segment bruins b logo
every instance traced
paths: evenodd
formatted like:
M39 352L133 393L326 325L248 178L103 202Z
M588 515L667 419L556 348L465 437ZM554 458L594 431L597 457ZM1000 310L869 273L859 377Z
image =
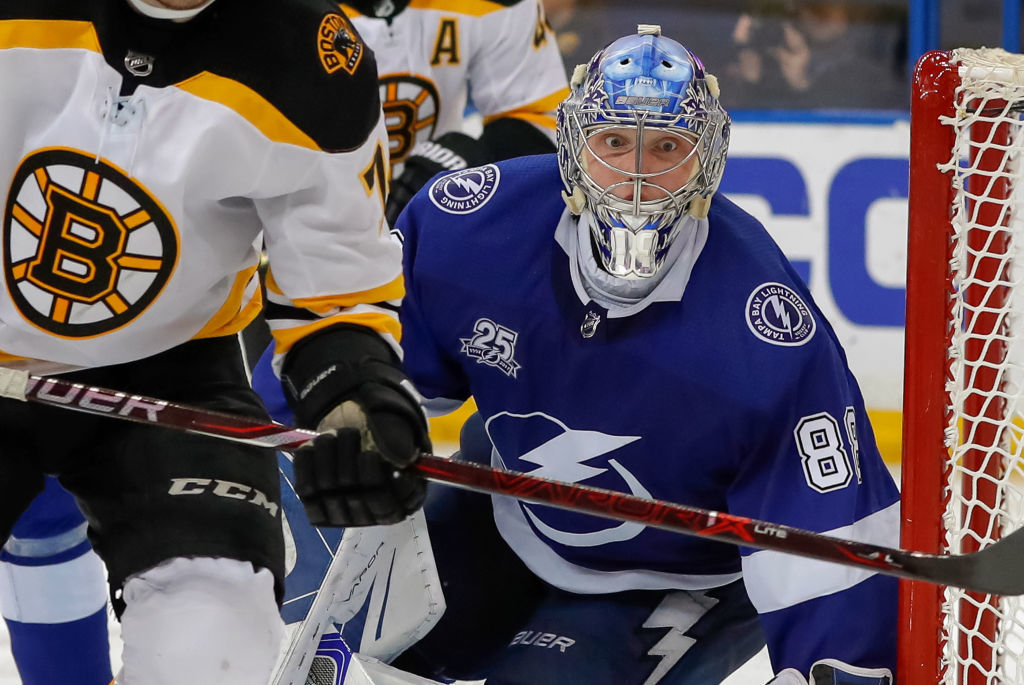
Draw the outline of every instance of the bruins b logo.
M389 157L392 167L406 159L418 140L432 140L438 123L440 100L438 90L434 83L422 77L405 73L381 75L378 80L382 104L389 140Z
M41 329L66 338L95 337L119 328L138 317L167 284L176 263L179 247L176 227L166 211L146 190L114 166L79 151L54 147L28 155L13 176L3 221L4 269L8 293L22 316Z

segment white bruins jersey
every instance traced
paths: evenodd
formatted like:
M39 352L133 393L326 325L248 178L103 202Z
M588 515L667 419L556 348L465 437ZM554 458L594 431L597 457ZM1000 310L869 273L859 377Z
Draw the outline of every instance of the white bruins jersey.
M0 363L50 369L109 365L147 357L192 339L234 334L256 317L262 304L257 272L264 233L270 265L268 318L281 354L305 335L339 321L368 325L394 344L399 331L395 309L403 294L400 246L386 228L383 216L387 171L387 138L377 92L373 57L336 4L293 0L218 0L188 22L178 23L142 16L124 0L0 2L0 175L4 194L0 247Z
M415 0L391 21L365 16L347 5L341 5L376 56L380 93L390 140L390 156L394 176L400 173L401 165L417 142L425 142L451 131L463 130L464 114L470 98L486 124L499 117L514 117L531 123L554 141L556 107L569 94L565 72L555 39L538 0Z

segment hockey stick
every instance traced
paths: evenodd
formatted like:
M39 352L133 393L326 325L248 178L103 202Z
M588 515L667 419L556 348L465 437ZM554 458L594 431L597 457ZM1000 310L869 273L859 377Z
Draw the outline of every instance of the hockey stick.
M782 552L879 572L885 574L997 595L1024 595L1024 528L978 552L961 555L939 555L914 552L832 537L801 529L710 510L637 497L618 492L552 480L424 454L412 467L430 480L478 492L510 496L518 499L621 521L633 521L659 528L737 545ZM315 432L116 391L31 375L23 371L0 368L0 396L97 414L291 452L315 436Z

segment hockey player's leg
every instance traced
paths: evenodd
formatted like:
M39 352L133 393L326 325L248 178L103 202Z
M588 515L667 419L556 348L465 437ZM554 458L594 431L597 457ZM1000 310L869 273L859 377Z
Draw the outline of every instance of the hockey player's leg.
M89 443L89 458L69 457L59 465L61 482L77 497L90 523L93 545L106 564L114 607L123 621L125 685L213 685L266 683L270 677L281 628L276 602L283 596L284 554L277 461L273 450L96 417L79 420ZM234 337L198 340L130 365L87 370L68 375L76 381L150 396L160 395L214 409L266 418L265 410L250 388ZM37 409L40 420L52 418Z
M267 569L256 570L251 563L230 558L174 558L129 578L122 591L126 607L122 616L123 666L117 685L181 685L185 684L246 685L266 682L278 652L283 626L274 597L274 577Z
M111 678L107 626L107 592L103 564L87 542L85 520L71 496L51 477L45 489L18 521L0 556L0 610L6 621L11 641L11 648L24 685L46 685L57 682L72 685L107 685Z

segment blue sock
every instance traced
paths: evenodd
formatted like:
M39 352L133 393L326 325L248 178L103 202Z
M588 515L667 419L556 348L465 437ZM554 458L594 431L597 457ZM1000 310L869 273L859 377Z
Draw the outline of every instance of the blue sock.
M23 623L11 620L5 620L10 634L12 652L18 655L17 666L24 685L51 685L58 683L65 685L109 685L113 677L110 665L106 607L89 616L78 620L61 623Z
M112 679L107 630L107 589L103 565L87 541L85 521L74 500L52 477L45 488L15 525L11 535L0 551L0 609L10 632L12 652L24 685L109 685Z

